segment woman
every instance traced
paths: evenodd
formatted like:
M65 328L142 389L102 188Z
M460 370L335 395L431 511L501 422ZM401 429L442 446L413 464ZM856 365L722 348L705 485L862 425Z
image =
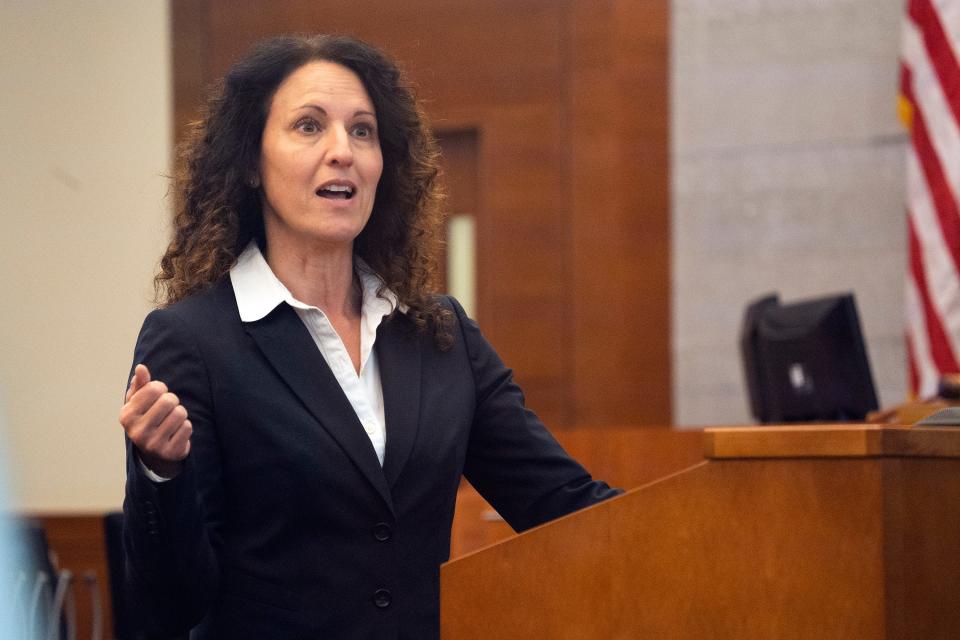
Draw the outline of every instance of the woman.
M454 299L430 294L433 254L439 219L435 144L401 75L382 52L344 36L308 38L282 37L263 42L230 70L185 150L185 174L178 179L174 236L162 260L157 282L165 307L148 315L137 342L134 373L120 417L128 441L128 473L124 515L129 590L148 627L172 634L192 627L199 638L429 638L438 636L439 565L448 558L451 522L461 474L519 531L616 494L569 458L525 405L512 376Z

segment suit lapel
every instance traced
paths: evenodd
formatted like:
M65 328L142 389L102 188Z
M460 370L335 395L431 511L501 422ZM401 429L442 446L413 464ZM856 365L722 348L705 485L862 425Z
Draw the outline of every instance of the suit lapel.
M418 431L421 378L421 364L420 341L407 320L401 313L397 312L381 322L375 344L381 377L386 425L386 444L384 470L389 487L393 487L409 458Z
M385 477L370 441L339 384L317 348L307 329L292 308L285 304L281 304L260 321L243 324L247 331L278 373L310 412L340 445L389 506L394 509Z

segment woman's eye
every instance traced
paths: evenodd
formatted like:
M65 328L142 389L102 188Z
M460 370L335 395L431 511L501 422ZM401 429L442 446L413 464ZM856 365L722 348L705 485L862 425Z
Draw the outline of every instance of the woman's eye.
M314 121L309 119L298 121L298 123L294 127L302 132L310 134L315 133L319 131L319 125Z
M354 135L360 138L370 138L374 136L374 129L372 125L366 124L359 124L354 127Z

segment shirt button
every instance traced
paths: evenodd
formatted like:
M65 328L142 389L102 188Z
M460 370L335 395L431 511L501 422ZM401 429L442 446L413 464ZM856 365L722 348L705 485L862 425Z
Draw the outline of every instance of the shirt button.
M378 608L386 608L390 606L391 602L391 592L385 589L378 589L374 592L373 601Z
M365 428L366 433L371 435L373 434L375 430L373 424L369 422L364 422L363 424L364 430Z
M385 523L378 523L373 530L374 537L377 541L384 542L388 541L391 537L392 533L391 527Z

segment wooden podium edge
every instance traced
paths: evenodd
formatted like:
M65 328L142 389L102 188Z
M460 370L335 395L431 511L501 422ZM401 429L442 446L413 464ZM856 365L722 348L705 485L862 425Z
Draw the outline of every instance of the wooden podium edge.
M515 534L509 538L496 541L473 550L441 563L441 574L444 567L450 564L473 556L521 536L525 536L542 528L559 521L575 517L582 512L603 507L612 500L617 500L626 495L635 493L650 487L670 480L676 477L708 464L709 460L704 460L656 479L625 490L623 494L573 512L537 526Z
M829 424L825 425L799 425L708 428L704 430L704 454L707 459L755 458L848 457L960 457L960 427L924 427L864 424Z

